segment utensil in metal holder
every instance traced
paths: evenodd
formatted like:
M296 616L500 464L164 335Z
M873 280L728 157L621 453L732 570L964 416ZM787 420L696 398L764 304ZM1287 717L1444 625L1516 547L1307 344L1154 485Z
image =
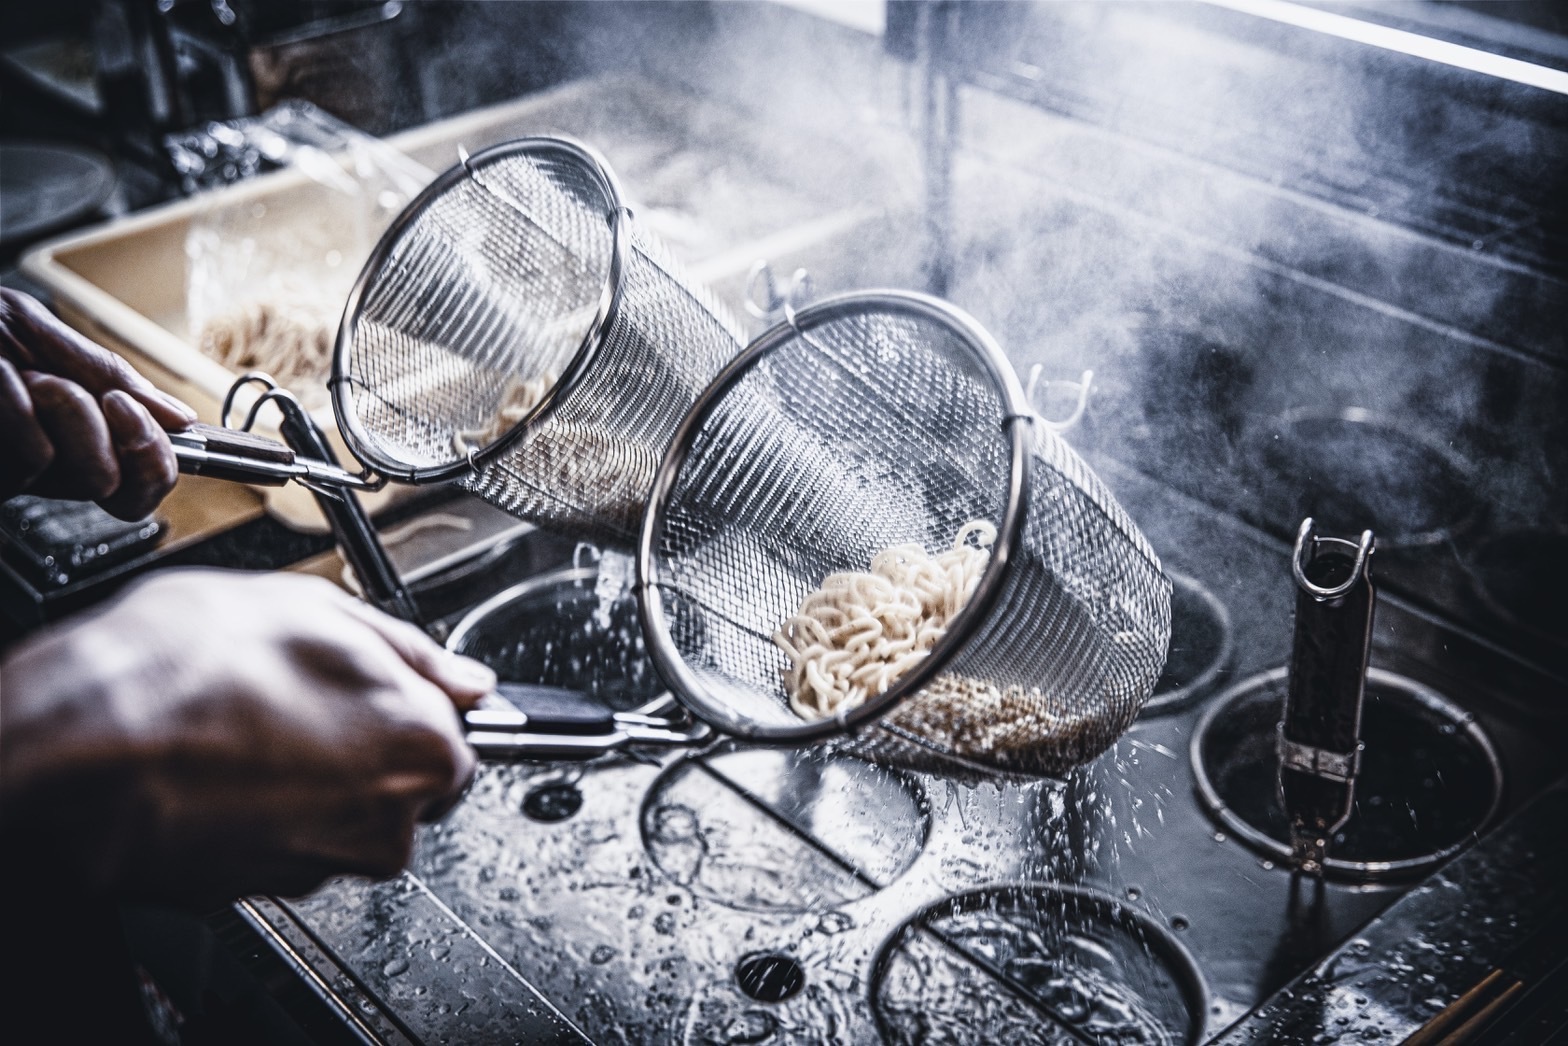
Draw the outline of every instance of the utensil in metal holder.
M1375 544L1373 532L1365 529L1357 541L1317 535L1311 517L1301 523L1293 552L1292 573L1298 589L1288 691L1278 736L1279 782L1282 804L1290 819L1291 862L1304 873L1322 875L1331 836L1351 817L1363 746L1359 737L1376 597L1371 578L1371 558Z

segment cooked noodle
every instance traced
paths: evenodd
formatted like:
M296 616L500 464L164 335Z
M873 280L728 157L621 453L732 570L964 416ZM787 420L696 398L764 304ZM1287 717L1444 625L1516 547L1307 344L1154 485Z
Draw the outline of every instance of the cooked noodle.
M791 660L783 678L795 713L807 719L825 718L854 707L886 691L893 682L925 658L975 591L988 563L996 532L992 523L977 519L961 527L950 549L932 557L916 544L889 547L872 558L870 573L842 573L829 576L772 637Z
M501 403L489 425L482 428L457 431L453 436L453 451L460 455L467 455L470 450L485 446L505 434L539 404L559 379L553 371L547 370L541 374L528 380L514 379L503 394Z
M203 325L198 341L201 351L234 371L262 370L300 397L305 406L313 408L326 402L325 383L330 371L338 317L317 306L280 297L250 301L217 315Z

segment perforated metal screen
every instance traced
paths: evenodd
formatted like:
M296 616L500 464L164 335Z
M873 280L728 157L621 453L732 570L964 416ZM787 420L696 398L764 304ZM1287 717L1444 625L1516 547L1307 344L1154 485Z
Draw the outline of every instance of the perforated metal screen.
M873 756L923 768L1056 774L1099 753L1130 725L1162 670L1169 639L1169 584L1147 543L1092 472L1059 438L1020 414L1021 395L999 373L1006 365L969 318L929 298L886 292L845 296L805 311L749 348L732 381L701 405L681 443L679 467L662 479L644 538L645 598L655 603L652 642L686 702L717 725L741 736L782 741L802 737L802 718L791 708L784 680L790 661L772 636L829 574L866 570L873 556L893 546L914 542L933 555L949 548L966 522L985 520L1002 532L976 604L995 594L988 610L957 619L949 643L929 656L942 662L934 679L913 694L896 682L881 715L855 732L855 744ZM1016 544L1006 547L1015 452L1030 458L1018 499ZM1017 425L1029 426L1027 439L1014 443Z
M553 139L527 139L480 154L444 176L406 212L371 259L348 311L337 354L334 388L340 423L355 455L392 477L418 483L452 478L513 515L608 544L630 545L659 460L678 422L706 384L741 347L740 328L706 291L687 282L662 246L622 208L612 174L587 148Z

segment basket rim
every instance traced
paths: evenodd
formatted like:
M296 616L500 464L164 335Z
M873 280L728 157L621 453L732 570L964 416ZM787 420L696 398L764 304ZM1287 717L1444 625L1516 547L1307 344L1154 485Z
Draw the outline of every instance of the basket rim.
M870 727L946 669L990 616L1011 570L1011 555L1021 542L1030 487L1034 414L1029 408L1019 380L999 345L977 320L950 302L912 290L883 289L836 294L797 311L756 338L717 375L682 420L662 461L644 511L636 554L638 607L648 651L667 686L687 710L717 730L752 742L793 744L812 742ZM831 717L787 723L761 723L742 718L690 668L675 646L665 617L653 549L676 482L696 437L724 395L762 359L827 322L869 311L913 313L949 328L991 381L1001 401L1003 437L1008 440L1010 461L1006 499L987 566L973 595L926 658L879 695Z
M450 481L477 472L506 453L529 430L548 416L588 371L622 307L631 246L630 213L618 180L604 156L590 145L565 135L537 135L518 138L464 157L441 174L404 208L379 239L349 293L335 339L331 377L328 382L334 413L346 446L362 463L389 478L416 485ZM406 232L441 197L481 169L507 158L554 153L579 165L589 173L605 197L613 246L596 314L560 378L522 419L486 446L438 465L412 466L382 452L355 411L348 370L355 346L355 334L366 294Z

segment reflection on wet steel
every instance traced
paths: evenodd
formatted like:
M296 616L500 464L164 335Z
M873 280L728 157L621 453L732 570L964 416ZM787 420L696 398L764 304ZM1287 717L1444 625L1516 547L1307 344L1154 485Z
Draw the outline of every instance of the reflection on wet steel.
M416 1041L443 1041L444 1028L458 1009L466 1011L465 1020L486 1027L499 1036L558 1046L588 1042L587 1038L516 969L468 926L415 875L408 873L383 885L343 879L310 897L285 903L343 963L365 990L396 1013L408 1036Z
M932 1041L980 1044L1019 1035L1033 1042L1171 1044L1194 1041L1202 1036L1209 996L1193 961L1166 931L1110 897L1068 886L1015 886L963 894L934 906L906 924L883 952L872 997L884 1039L898 1044Z
M642 815L643 842L656 865L673 880L725 906L761 911L808 911L833 909L882 889L915 861L926 835L926 815L919 795L904 777L854 759L767 749L735 751L677 762L651 790Z

